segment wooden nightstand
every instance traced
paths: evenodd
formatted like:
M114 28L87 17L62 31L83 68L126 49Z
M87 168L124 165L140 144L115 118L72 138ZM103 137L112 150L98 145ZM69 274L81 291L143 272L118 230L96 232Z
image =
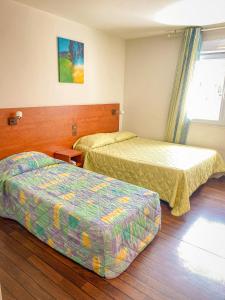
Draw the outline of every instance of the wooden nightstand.
M57 159L59 159L65 161L69 163L71 163L75 162L76 164L76 166L81 167L83 166L83 153L80 151L75 150L71 149L67 149L65 150L57 151L54 153L54 157Z

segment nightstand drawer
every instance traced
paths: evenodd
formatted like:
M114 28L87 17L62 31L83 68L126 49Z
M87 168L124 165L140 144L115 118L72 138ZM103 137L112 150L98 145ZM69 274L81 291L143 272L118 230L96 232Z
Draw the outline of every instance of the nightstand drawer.
M57 151L54 153L54 157L57 159L62 160L69 163L75 163L77 167L82 167L83 165L83 153L80 151L70 149L66 149L66 150Z

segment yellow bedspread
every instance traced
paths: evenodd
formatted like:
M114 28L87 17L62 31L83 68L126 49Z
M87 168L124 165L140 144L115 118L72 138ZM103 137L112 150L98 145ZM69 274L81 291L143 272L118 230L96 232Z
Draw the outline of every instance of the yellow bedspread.
M150 189L159 193L161 199L167 201L172 209L172 214L179 217L190 210L190 204L189 197L200 185L206 182L211 175L220 172L225 172L225 164L220 154L213 150L195 147L174 144L136 137L134 135L126 139L114 142L110 141L105 145L101 142L100 148L96 143L94 148L88 148L79 141L75 148L86 152L84 166L84 168Z

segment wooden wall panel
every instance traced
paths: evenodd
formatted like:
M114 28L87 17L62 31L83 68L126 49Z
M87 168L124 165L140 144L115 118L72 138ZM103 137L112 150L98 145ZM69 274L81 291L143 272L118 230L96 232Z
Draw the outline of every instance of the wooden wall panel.
M112 115L112 109L119 110L119 104L100 104L98 105L80 105L68 106L46 107L24 108L20 108L0 109L0 159L12 154L24 151L40 151L52 155L57 150L67 148L71 148L74 142L81 136L101 132L111 132L119 130L119 114ZM18 125L12 126L8 126L8 116L15 114L16 111L23 111L23 118L18 121ZM77 129L77 136L72 136L72 125L76 123Z

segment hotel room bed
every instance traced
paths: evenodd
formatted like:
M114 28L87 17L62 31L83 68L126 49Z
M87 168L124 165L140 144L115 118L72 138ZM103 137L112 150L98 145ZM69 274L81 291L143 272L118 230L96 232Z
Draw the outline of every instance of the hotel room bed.
M225 164L220 154L213 150L162 142L138 137L134 134L129 132L97 134L83 137L75 143L74 148L84 151L85 155L84 168L122 180L157 192L162 200L167 201L172 209L172 214L176 216L181 216L190 210L190 204L189 197L198 187L207 181L209 177L216 173L225 172Z
M53 248L87 268L106 278L114 278L124 271L134 259L152 240L158 232L161 220L160 201L157 193L108 177L85 170L52 158L46 155L36 152L25 152L20 154L16 154L0 161L0 216L16 220L38 238Z

